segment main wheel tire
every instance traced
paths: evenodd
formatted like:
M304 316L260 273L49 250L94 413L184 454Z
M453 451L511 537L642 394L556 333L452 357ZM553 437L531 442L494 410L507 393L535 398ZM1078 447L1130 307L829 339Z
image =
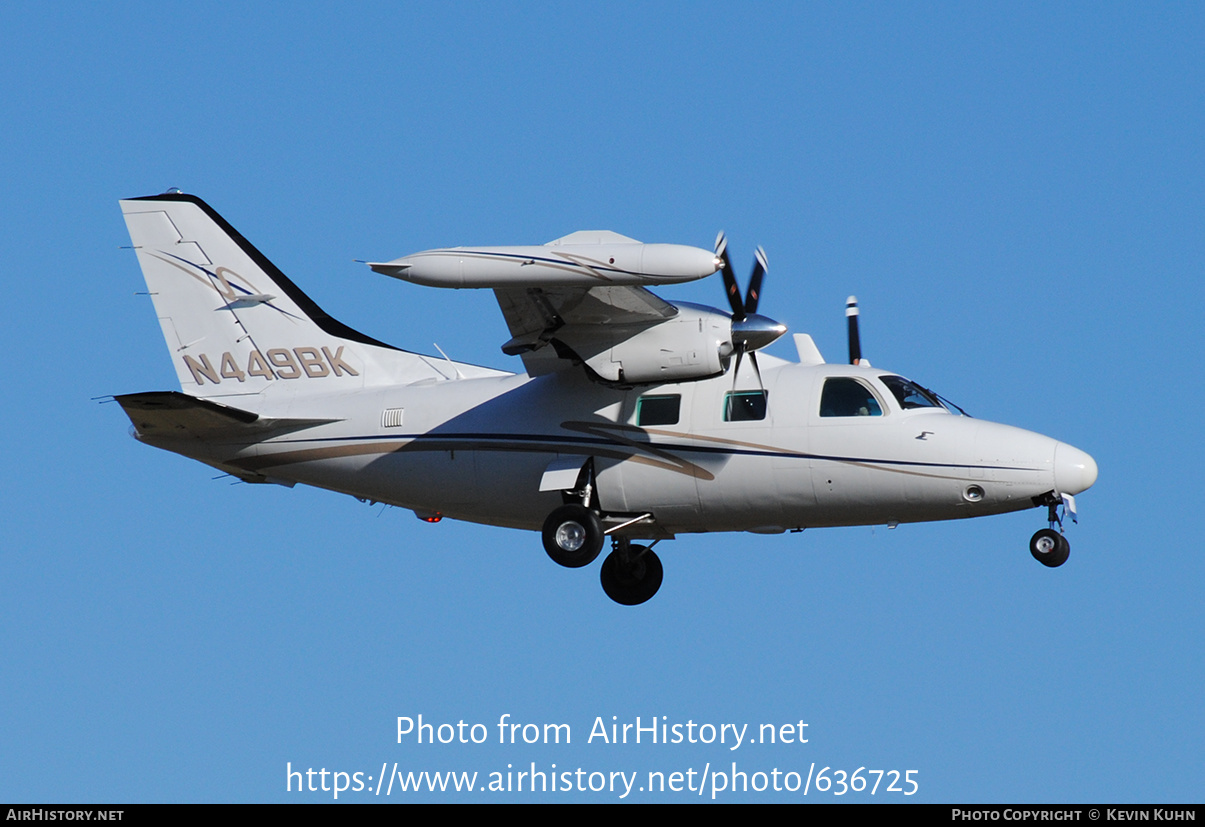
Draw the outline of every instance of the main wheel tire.
M1062 534L1052 529L1047 528L1037 531L1030 540L1030 548L1032 556L1044 565L1050 567L1059 567L1068 559L1070 550L1069 543Z
M599 515L592 510L580 505L563 505L554 510L545 521L542 534L544 548L552 560L562 566L573 568L583 567L594 561L602 550L605 537Z
M663 578L663 567L657 555L647 547L632 544L625 558L618 549L607 556L601 568L600 579L605 593L614 601L623 605L639 605L652 598L660 588Z

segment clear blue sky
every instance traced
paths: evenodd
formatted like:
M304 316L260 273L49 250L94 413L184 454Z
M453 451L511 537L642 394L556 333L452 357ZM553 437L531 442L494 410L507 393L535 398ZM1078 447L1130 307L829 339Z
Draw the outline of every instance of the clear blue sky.
M1203 251L1205 14L1199 4L438 4L200 4L5 4L0 11L0 148L6 295L0 603L0 801L323 801L330 793L285 793L286 766L378 774L383 763L416 770L551 771L743 770L915 769L923 802L1200 802L1205 734L1201 528ZM445 292L394 282L355 264L458 243L536 244L582 228L707 247L722 227L740 263L761 243L771 259L762 308L840 359L845 295L859 294L866 357L935 388L977 415L1047 433L1094 454L1101 477L1082 497L1068 565L1046 571L1026 551L1040 511L962 523L683 538L659 548L667 572L661 594L636 610L614 606L599 589L596 568L572 572L550 563L535 534L446 522L436 525L324 491L231 485L206 467L135 443L120 408L92 397L177 386L116 202L174 187L203 196L336 318L387 342L518 371L498 347L509 336L491 293ZM597 716L621 722L809 724L807 745L605 745L585 742ZM490 744L396 744L398 715L490 725ZM497 745L495 722L507 712L516 723L569 723L571 746ZM663 291L665 298L723 304L718 279ZM615 793L536 794L535 800L615 801ZM447 794L432 800L525 800L525 795ZM793 801L793 795L748 792L724 800ZM636 800L693 800L693 794L631 795Z

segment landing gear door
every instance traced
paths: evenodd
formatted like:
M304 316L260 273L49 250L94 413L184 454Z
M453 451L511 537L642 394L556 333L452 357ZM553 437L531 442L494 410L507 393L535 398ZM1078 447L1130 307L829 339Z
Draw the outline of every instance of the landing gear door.
M567 490L576 488L582 468L590 458L579 455L558 455L548 465L541 479L539 488L540 492Z

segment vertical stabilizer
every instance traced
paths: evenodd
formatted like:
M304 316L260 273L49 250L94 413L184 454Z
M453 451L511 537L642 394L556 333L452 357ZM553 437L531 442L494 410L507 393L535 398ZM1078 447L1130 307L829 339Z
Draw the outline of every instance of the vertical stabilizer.
M165 194L121 201L122 210L183 392L202 398L275 392L305 394L355 390L367 386L410 382L442 376L423 358L367 337L330 317L199 197L185 194Z

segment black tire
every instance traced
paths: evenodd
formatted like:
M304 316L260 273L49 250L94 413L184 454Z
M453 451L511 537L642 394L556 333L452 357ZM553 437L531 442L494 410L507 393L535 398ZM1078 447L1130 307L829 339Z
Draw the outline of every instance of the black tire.
M1068 559L1070 550L1069 543L1062 534L1052 529L1047 528L1037 531L1030 540L1030 550L1033 557L1047 567L1059 567Z
M600 580L605 593L614 601L623 605L639 605L651 599L660 588L663 578L663 567L657 555L645 546L631 545L625 558L619 550L611 552L601 565Z
M570 568L576 568L588 565L596 559L602 549L605 537L600 519L597 513L581 505L564 505L554 510L545 521L542 534L544 548L551 559L559 565Z

